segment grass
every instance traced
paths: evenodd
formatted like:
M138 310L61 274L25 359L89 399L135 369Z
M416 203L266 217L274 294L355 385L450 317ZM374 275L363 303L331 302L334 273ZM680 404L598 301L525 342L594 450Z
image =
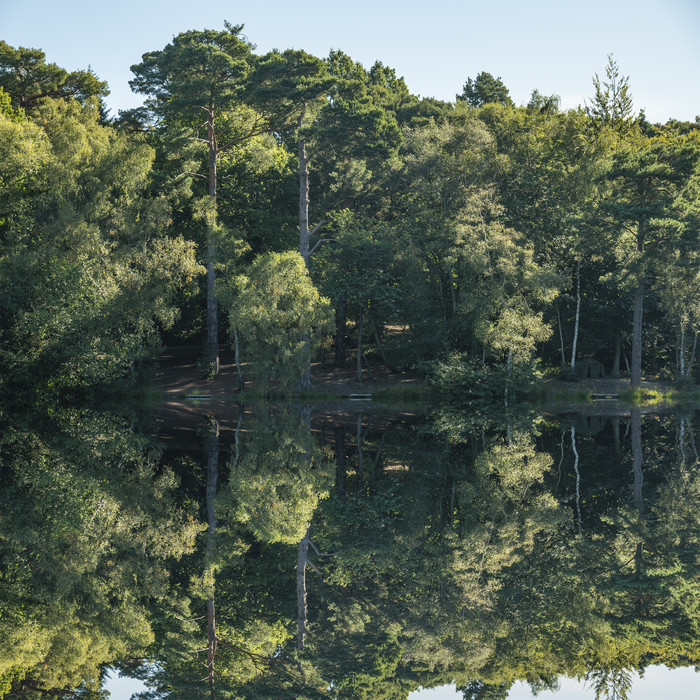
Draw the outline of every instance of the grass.
M684 389L666 388L662 390L654 389L639 388L623 390L619 394L619 400L626 403L630 403L636 405L675 404L685 404L700 401L700 392L696 391L692 392Z
M426 402L430 401L433 396L432 392L425 385L411 384L395 384L387 386L372 393L373 399L385 403L413 403Z

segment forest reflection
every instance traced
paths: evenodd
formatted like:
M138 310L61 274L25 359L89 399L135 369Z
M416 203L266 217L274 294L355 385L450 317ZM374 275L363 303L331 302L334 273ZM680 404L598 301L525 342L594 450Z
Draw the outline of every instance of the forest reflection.
M346 404L332 410L292 405L231 407L227 416L203 416L200 424L149 436L129 410L55 409L40 423L2 416L2 546L0 640L0 697L103 698L108 667L147 683L139 698L406 698L413 689L456 683L465 700L504 699L515 682L526 680L534 691L554 688L560 674L587 679L597 697L626 698L633 673L652 665L698 665L700 493L696 413L653 415L634 408L624 414L547 417L523 410L490 418L445 407L404 414Z

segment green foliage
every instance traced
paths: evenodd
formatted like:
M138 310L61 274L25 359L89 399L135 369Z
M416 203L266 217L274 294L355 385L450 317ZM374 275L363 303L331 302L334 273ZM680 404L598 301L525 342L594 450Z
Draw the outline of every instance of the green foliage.
M158 118L171 119L196 129L201 120L202 108L208 108L213 101L216 110L224 112L237 103L242 82L249 69L251 46L241 35L242 27L225 23L225 30L186 31L176 36L163 50L150 52L143 55L141 63L131 67L135 77L130 83L133 90L149 96L148 106Z
M232 527L241 527L258 542L296 544L303 538L319 502L327 497L330 486L331 470L326 456L317 446L312 445L308 426L299 414L293 411L285 411L279 414L260 416L255 422L251 439L242 440L237 453L230 461L230 491L220 499Z
M10 194L9 208L2 212L0 262L1 305L5 328L2 362L11 381L24 381L55 392L88 387L120 379L136 368L158 342L158 329L171 326L179 314L174 302L180 289L191 284L201 271L194 261L194 247L182 239L164 236L170 211L164 197L145 198L154 151L141 141L98 124L96 114L74 102L45 100L34 112L34 121L12 121L0 116L0 156L5 164L3 181Z
M593 80L594 94L591 104L586 106L586 113L598 128L605 126L611 128L619 133L625 133L632 125L632 99L629 84L629 76L621 76L617 62L610 53L605 70L607 81L601 81L596 72Z
M457 95L457 99L468 103L473 107L479 107L486 104L495 103L506 105L513 105L508 90L499 77L495 78L489 73L481 71L473 81L470 77L465 84L461 95Z
M254 365L257 380L266 388L273 379L286 386L299 382L313 352L330 328L331 314L329 301L320 295L309 278L303 259L297 252L264 254L258 257L248 269L247 274L237 279L238 292L234 300L229 317L231 329L237 329L246 350Z
M103 97L109 94L106 82L100 81L91 69L69 72L52 63L46 64L44 51L21 47L17 49L0 40L0 87L10 96L15 107L31 111L47 98L74 98L82 104L91 104L93 100Z

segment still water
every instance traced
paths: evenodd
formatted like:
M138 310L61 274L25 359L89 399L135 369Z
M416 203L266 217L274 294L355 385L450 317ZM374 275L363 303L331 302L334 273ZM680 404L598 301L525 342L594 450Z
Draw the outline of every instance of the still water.
M641 698L663 665L676 669L663 683L675 698L695 697L700 687L691 668L700 662L700 620L698 415L692 412L659 414L608 406L605 415L542 415L522 408L507 416L437 407L398 411L344 405L230 407L214 416L204 407L148 417L127 410L61 409L39 424L8 419L2 438L2 556L0 636L0 696L7 698L102 698L109 689L118 700L132 695L108 680L108 668L146 684L139 698L459 698L479 700L531 697ZM585 691L571 686L565 677L585 680Z

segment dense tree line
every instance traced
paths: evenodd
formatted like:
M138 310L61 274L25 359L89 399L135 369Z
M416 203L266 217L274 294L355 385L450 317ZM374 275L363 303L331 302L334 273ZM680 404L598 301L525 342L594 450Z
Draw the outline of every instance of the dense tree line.
M620 468L585 482L602 459L592 423L543 428L523 411L494 419L474 407L506 400L543 365L577 377L593 367L640 382L643 370L690 382L696 370L700 303L700 129L697 123L654 125L633 112L627 81L611 58L587 108L562 112L557 97L534 92L527 106L514 106L502 81L485 72L468 79L454 103L415 97L394 70L377 61L369 70L339 50L322 59L297 50L257 55L239 27L227 24L222 31L186 31L133 67L133 88L147 97L144 107L110 117L103 103L108 87L90 71L66 72L37 51L0 44L0 495L5 505L0 523L0 696L99 698L105 668L113 662L150 683L144 697L191 698L208 690L219 697L404 698L412 688L457 680L466 699L502 698L516 678L546 689L560 673L592 677L599 689L623 694L631 669L654 663L697 664L697 450L690 417L680 416L644 443L639 411L605 425L604 436ZM360 413L352 433L343 421L312 436L309 408L240 415L225 460L216 419L201 428L201 454L158 462L159 447L135 433L133 411L110 415L93 408L110 387L136 385L162 344L200 341L210 374L218 370L218 345L229 341L260 384L308 385L311 357L330 340L338 366L352 359L361 380L375 355L392 368L427 368L440 388L468 387L476 397L466 412L443 406L423 429L380 430Z
M561 423L545 423L537 415L485 416L478 427L465 412L442 410L404 425L370 413L311 424L306 410L291 406L239 412L227 446L220 443L216 420L202 427L200 444L170 455L159 465L157 446L134 433L120 417L89 410L64 410L31 431L16 418L5 423L0 445L3 462L1 540L0 695L10 698L101 698L105 667L113 664L148 683L140 698L406 698L410 690L457 681L466 699L504 697L515 680L527 680L535 690L554 687L560 674L589 679L600 697L626 697L631 673L656 663L679 666L698 664L698 522L697 419L690 415L643 418L636 408L628 416L597 417L575 416Z
M364 353L374 352L392 366L404 368L454 357L514 376L541 362L576 374L579 359L597 360L612 375L628 372L636 385L643 371L688 380L694 371L700 310L698 294L698 200L700 133L697 123L648 124L643 114L633 115L628 83L611 57L586 109L560 111L558 98L534 92L527 106L514 106L503 83L486 72L468 80L454 104L415 97L395 71L379 62L367 69L339 50L322 60L298 50L257 55L239 27L227 24L223 31L186 31L133 67L132 88L146 96L145 106L110 118L102 104L108 87L89 71L69 73L46 61L43 52L0 45L2 198L0 206L3 359L6 394L23 379L58 390L132 375L165 334L174 343L201 333L212 373L217 371L219 342L237 340L243 362L252 359L284 315L299 322L280 331L298 337L283 363L260 359L256 371L264 378L302 383L315 345L332 334L337 364L344 364L350 340L361 377ZM316 294L262 299L285 283L283 267L266 258L298 250ZM269 288L256 287L255 275L264 275Z

